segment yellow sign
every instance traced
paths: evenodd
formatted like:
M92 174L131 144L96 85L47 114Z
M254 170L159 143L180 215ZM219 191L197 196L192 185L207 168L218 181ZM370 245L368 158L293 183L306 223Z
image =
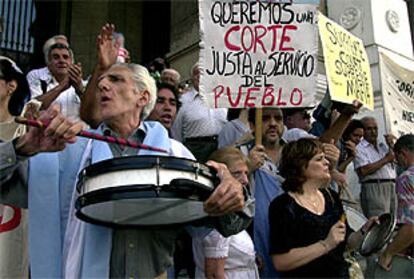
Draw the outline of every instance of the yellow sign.
M374 106L374 100L369 62L362 40L351 34L342 27L319 12L319 22L318 22L323 49L324 55L325 65L331 99L337 101L345 103L351 103L355 100L359 100L366 107L373 110Z

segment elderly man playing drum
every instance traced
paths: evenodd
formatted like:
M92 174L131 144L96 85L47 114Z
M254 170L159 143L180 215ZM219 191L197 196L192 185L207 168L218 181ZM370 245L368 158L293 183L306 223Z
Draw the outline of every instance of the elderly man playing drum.
M151 154L148 150L139 150L89 139L75 138L82 128L82 123L72 123L60 114L58 107L53 106L40 115L39 120L49 124L46 129L30 128L28 133L12 142L0 144L0 151L11 159L1 163L1 200L7 200L8 195L15 189L9 189L7 181L18 180L20 185L14 190L19 190L23 198L28 190L30 221L30 255L32 278L55 278L59 277L80 278L110 278L117 277L152 278L158 276L165 276L165 271L171 264L175 237L179 231L178 227L166 229L109 228L80 221L74 215L74 202L77 197L75 186L78 172L90 164L116 157ZM95 69L90 86L98 86L96 99L99 103L101 118L103 122L95 132L114 135L121 138L133 140L161 148L167 151L169 156L194 159L192 155L184 146L168 137L168 133L158 122L142 122L152 109L155 102L156 94L155 82L144 67L132 64L112 64L101 73ZM240 214L245 202L242 185L233 178L224 165L211 162L210 166L217 170L221 182L204 204L204 210L210 215L214 216L214 227L224 235L234 234L244 229L249 222L249 214ZM108 25L102 28L100 39L101 46L109 40L114 27ZM205 235L210 229L193 227L193 235Z

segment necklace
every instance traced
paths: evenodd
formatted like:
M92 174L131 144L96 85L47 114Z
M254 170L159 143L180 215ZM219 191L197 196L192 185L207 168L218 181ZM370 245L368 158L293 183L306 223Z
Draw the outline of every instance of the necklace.
M318 192L317 196L314 199L310 198L306 198L302 195L303 196L300 196L296 193L294 193L294 196L296 200L301 206L319 214L322 210L319 208L320 202L320 196Z

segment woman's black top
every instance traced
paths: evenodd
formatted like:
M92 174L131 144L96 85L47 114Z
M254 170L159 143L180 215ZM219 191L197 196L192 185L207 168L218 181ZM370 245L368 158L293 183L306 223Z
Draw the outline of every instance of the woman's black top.
M269 208L270 236L270 254L284 254L295 248L305 247L325 239L328 235L331 228L334 224L340 220L340 216L344 213L342 204L337 193L329 189L323 189L322 191L325 201L325 210L322 215L318 215L311 212L297 203L289 194L285 193L273 200ZM346 240L328 253L296 269L281 273L283 277L295 278L302 277L318 278L322 277L339 278L348 278L348 265L343 256ZM348 224L346 238L347 238L351 232Z

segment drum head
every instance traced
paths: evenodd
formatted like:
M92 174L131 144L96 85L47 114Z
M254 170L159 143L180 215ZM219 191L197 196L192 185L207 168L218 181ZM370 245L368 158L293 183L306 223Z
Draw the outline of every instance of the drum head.
M87 222L95 224L113 227L159 227L190 223L194 221L208 216L203 209L203 203L199 201L192 201L184 199L170 198L151 198L143 199L141 195L140 198L102 201L97 203L92 203L86 206L80 207L77 213L78 218Z
M358 231L367 221L367 219L362 213L355 209L351 207L343 205L343 208L347 218L347 221L349 225L353 231Z
M362 242L360 249L360 254L364 256L368 256L379 251L386 244L390 238L395 227L396 221L394 217L391 214L387 213L379 216L379 224L374 224L366 234Z

